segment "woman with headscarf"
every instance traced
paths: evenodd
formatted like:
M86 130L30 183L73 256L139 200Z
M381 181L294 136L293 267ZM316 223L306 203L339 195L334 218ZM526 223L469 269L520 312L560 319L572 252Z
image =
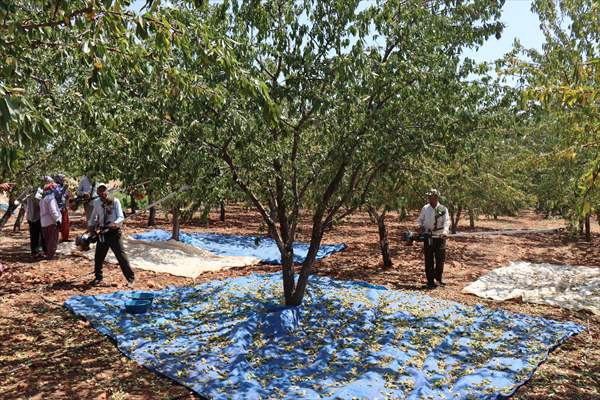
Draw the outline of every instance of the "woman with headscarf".
M61 223L61 214L56 200L55 193L56 185L53 183L48 183L44 188L43 198L40 203L40 215L43 238L46 244L46 258L49 260L53 259L57 248L59 227Z

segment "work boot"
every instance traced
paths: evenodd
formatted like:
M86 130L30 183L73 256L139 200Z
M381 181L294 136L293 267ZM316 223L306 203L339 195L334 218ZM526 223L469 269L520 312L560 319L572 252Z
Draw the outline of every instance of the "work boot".
M427 290L432 290L436 288L438 286L434 283L428 283L426 287Z
M131 289L133 289L135 284L135 279L130 279L132 280L127 280L127 287Z
M438 285L444 287L445 285L445 284L442 280L438 280L436 279Z

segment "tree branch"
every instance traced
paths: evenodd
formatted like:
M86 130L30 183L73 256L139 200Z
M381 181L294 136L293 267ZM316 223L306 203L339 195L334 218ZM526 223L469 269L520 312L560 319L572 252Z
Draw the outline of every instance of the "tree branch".
M92 5L84 8L78 9L74 11L63 19L61 20L51 21L34 24L26 24L20 25L20 29L21 28L25 30L29 30L46 27L54 27L64 25L73 18L86 13L90 13L94 11ZM1 27L6 30L9 27L5 24Z
M262 217L274 234L276 242L283 255L284 248L282 239L276 227L275 223L267 213L266 210L256 196L245 182L241 180L233 160L227 151L227 147L231 140L231 137L230 139L222 149L221 147L220 156L228 166L233 178L234 182L250 197L251 201L258 210Z

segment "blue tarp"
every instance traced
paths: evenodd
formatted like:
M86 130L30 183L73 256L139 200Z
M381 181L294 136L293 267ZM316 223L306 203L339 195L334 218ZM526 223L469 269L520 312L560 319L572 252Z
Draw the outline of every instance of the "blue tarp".
M282 298L281 279L279 273L213 281L193 287L169 288L158 291L149 313L133 316L124 312L123 304L132 292L121 292L92 296L75 296L66 301L65 306L76 314L84 317L101 332L114 339L119 350L137 362L186 386L209 399L257 399L261 398L306 399L498 399L508 397L527 381L549 352L569 337L584 330L580 325L441 300L416 292L398 291L359 282L334 280L326 277L311 276L303 306L287 309L275 306Z
M263 237L217 234L196 232L188 233L180 232L180 241L206 250L218 255L235 256L253 256L268 264L280 264L281 260L280 253L275 241L270 238ZM130 235L135 239L150 241L162 241L169 240L173 235L163 230L152 230L143 233ZM346 244L321 245L316 257L320 259L324 258L336 252L342 251L347 247ZM299 264L303 262L308 252L309 245L304 243L294 243L294 262Z

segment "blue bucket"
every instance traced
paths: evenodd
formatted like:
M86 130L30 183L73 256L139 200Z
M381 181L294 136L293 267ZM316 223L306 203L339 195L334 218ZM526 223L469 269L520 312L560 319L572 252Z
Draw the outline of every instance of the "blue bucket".
M151 301L145 300L129 300L125 302L125 308L126 312L133 314L138 314L145 313L151 305Z
M154 293L150 292L135 292L131 294L131 299L136 300L146 300L152 303L154 297Z

